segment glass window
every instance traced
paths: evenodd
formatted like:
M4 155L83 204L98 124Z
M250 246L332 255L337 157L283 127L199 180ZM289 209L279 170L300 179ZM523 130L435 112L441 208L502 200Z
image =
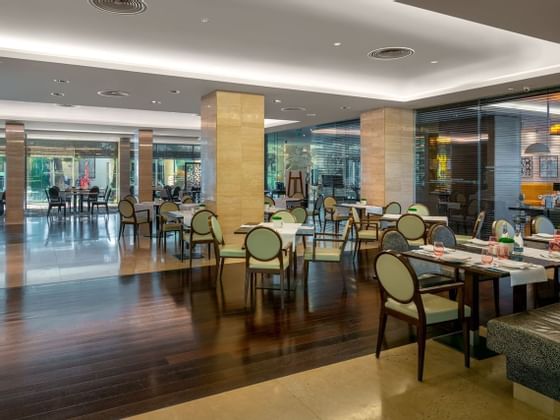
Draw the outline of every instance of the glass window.
M5 139L1 138L3 139L0 139L0 192L1 192L5 191L6 187L6 167L5 146Z
M162 187L166 185L173 186L178 186L187 191L200 191L200 176L201 154L199 145L185 144L161 144L157 143L153 145L153 184L158 187Z

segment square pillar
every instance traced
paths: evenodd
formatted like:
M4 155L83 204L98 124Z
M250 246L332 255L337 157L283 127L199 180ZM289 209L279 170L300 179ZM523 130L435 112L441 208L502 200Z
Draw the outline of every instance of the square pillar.
M361 196L373 204L383 206L392 201L398 201L404 209L414 201L414 111L406 109L382 108L362 113L360 118L361 126Z
M26 178L26 158L25 141L26 137L24 125L19 123L6 123L5 127L6 149L6 215L5 220L6 224L24 224L24 218L25 194L26 190L25 182Z
M119 194L120 200L126 196L130 194L130 171L131 167L130 160L130 138L121 138L119 142Z
M264 97L260 95L232 92L215 91L202 98L201 120L202 126L202 198L211 210L215 211L219 217L226 240L239 242L241 238L237 237L232 232L242 224L249 222L258 222L263 220L264 194Z
M138 139L139 150L138 153L138 194L140 202L148 201L152 201L152 172L153 150L153 130L143 130L139 130Z

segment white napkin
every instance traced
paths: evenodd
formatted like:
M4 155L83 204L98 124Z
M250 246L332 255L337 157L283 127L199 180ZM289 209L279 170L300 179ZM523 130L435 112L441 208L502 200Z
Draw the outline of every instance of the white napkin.
M471 238L473 239L469 239L467 242L472 244L481 246L485 246L489 245L489 241L479 240L481 239L475 238Z
M496 259L496 263L499 269L505 271L509 272L511 286L523 285L543 282L547 282L548 280L545 268L542 266L529 265L526 263L509 260L502 260ZM525 269L519 269L524 267L529 267ZM520 267L518 268L511 268L513 267Z

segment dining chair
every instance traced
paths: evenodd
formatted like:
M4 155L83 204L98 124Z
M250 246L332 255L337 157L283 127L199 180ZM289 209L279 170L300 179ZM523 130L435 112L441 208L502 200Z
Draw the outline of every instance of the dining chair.
M55 187L51 187L48 189L44 189L47 197L48 205L47 217L49 217L51 210L53 207L57 208L59 214L62 208L66 218L66 203L60 195L59 189Z
M119 234L119 241L124 233L125 225L132 225L134 230L134 241L139 238L139 227L143 224L148 224L150 236L152 235L152 222L149 209L135 211L134 205L130 201L123 199L118 203L118 207L120 219Z
M340 222L344 221L348 219L348 215L339 212L337 208L337 202L335 198L331 196L329 196L324 199L323 203L324 207L324 218L323 227L322 231L324 232L326 227L326 223L329 219L334 225L334 229L336 234L338 234L339 226Z
M314 232L313 237L313 246L308 247L304 253L304 282L306 289L308 280L309 262L335 263L338 265L340 272L344 290L346 290L346 283L343 270L341 266L342 259L353 223L353 219L349 218L345 225L344 229L341 235L335 234ZM332 246L325 247L327 244Z
M318 219L319 223L319 228L321 225L321 210L323 207L324 196L320 193L314 202L312 210L308 211L308 215L312 217L314 227L315 225L316 227L316 218Z
M540 215L533 218L531 222L531 234L544 233L553 235L556 229L554 225L550 219L545 216Z
M482 228L486 217L486 213L484 210L479 212L474 224L472 234L470 235L456 235L457 243L461 244L467 242L472 239L476 238L480 239Z
M429 216L430 212L427 206L423 204L419 203L415 203L408 207L407 213L408 212L409 213L416 214L420 216Z
M296 220L293 214L288 210L280 210L276 212L271 216L271 220L275 218L280 217L284 223L296 223Z
M172 202L165 202L160 205L159 209L158 222L159 229L158 234L158 246L160 246L163 240L163 248L166 252L167 234L170 233L174 233L175 239L175 244L177 244L177 236L182 237L183 227L183 223L175 218L169 215L169 212L176 211L180 211L179 207L176 203Z
M275 206L275 202L273 198L267 195L265 195L264 198L264 202L265 206L267 204L271 206Z
M409 262L413 268L417 276L421 288L425 288L454 282L458 280L458 270L447 271L441 265L419 259L409 259ZM406 238L395 228L388 228L382 235L380 246L380 250L385 251L391 251L399 253L410 251L410 246Z
M6 198L6 193L7 192L3 191L0 197L0 216L3 216L5 212Z
M193 196L187 195L183 195L182 200L181 199L182 204L192 204L194 201L192 197Z
M99 206L101 206L105 207L106 212L107 216L109 214L109 210L108 206L112 191L111 187L107 187L104 194L102 198L97 197L92 200L91 205L91 214L93 214L93 210L96 206L97 207L97 211L99 214Z
M179 197L181 189L179 186L177 186L173 189L172 193L171 198L172 196L172 201L179 201Z
M397 220L396 225L397 230L402 233L409 243L417 245L426 243L426 228L425 224L423 220L419 215L415 214L404 214Z
M464 362L465 367L470 367L470 340L467 320L470 316L470 308L464 304L464 283L458 282L421 289L416 274L406 258L397 253L389 251L383 251L376 256L374 264L375 273L380 285L381 306L376 349L376 358L380 357L388 315L392 316L417 327L418 358L417 377L418 381L423 381L426 337L427 327L434 325L458 320L462 323ZM435 294L451 290L457 290L457 302Z
M378 241L379 237L379 224L376 222L371 222L362 223L359 212L356 208L352 207L351 212L352 210L353 223L356 243L354 247L354 258L356 258L363 242L373 242ZM375 228L375 230L369 230L369 228L372 224Z
M278 274L280 279L281 308L284 309L284 302L285 280L287 280L288 292L290 289L290 282L291 244L287 244L284 248L281 238L277 232L272 229L263 226L259 226L252 229L246 236L244 246L246 251L245 262L246 271L245 284L245 305L247 306L249 292L251 295L251 301L253 301L253 293L256 286L256 276L258 273L265 274Z
M184 261L184 246L186 242L189 248L189 268L192 268L192 263L194 247L201 244L208 244L208 256L210 259L211 247L214 241L208 222L209 218L216 215L211 211L207 209L202 209L193 214L189 229L183 232L183 237L181 243L181 260Z
M394 201L387 204L384 209L384 214L401 214L402 211L400 203Z
M242 245L230 244L225 243L221 226L216 216L211 216L208 221L214 244L214 250L216 261L216 280L222 280L225 259L229 258L236 259L244 259L246 255L245 249Z
M129 202L133 205L138 203L138 199L133 195L132 196L131 194L124 197L123 200L127 200Z
M93 202L98 200L99 196L100 190L98 186L93 186L93 187L89 189L89 193L86 197L85 200L87 204L87 209L88 213L92 213L92 204Z
M298 223L305 224L308 216L307 211L304 207L300 206L291 209L290 212L294 218L296 223Z
M505 219L500 219L494 221L492 225L492 235L498 239L506 232L510 238L514 238L515 232L513 225Z

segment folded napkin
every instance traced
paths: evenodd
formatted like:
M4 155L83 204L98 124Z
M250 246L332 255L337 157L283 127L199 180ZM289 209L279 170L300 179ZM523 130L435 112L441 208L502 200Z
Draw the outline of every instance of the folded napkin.
M542 266L538 266L516 261L508 260L501 260L497 259L496 263L499 269L503 271L509 272L511 286L524 285L543 282L547 282L548 280L545 268Z
M259 225L254 224L243 224L239 227L244 228L252 228Z
M481 240L477 238L473 238L467 241L467 242L472 244L481 246L485 246L489 245L489 241L487 241Z

